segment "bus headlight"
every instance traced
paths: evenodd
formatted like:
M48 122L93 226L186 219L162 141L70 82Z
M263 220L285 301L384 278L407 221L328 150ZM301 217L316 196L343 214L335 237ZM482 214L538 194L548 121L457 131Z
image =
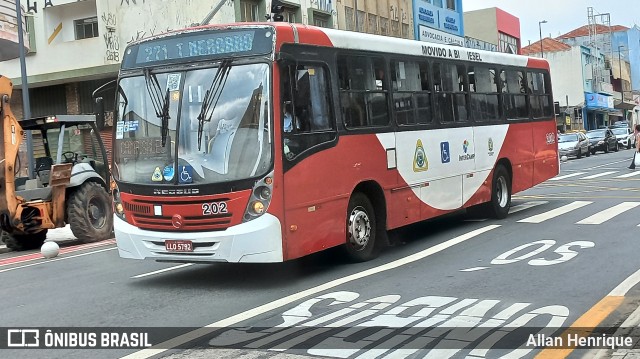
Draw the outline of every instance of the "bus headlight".
M115 185L112 191L114 210L114 212L120 219L125 220L125 216L124 207L121 201L119 190L116 185Z
M264 213L264 211L265 207L263 203L259 201L254 201L251 206L252 209L255 214L260 215Z
M255 183L243 218L244 223L257 218L266 213L272 197L273 181L273 172Z

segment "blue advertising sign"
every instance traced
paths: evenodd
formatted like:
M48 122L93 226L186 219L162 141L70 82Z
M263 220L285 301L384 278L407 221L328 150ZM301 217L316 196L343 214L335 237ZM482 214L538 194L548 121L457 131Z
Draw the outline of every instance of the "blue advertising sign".
M425 32L424 27L444 32L448 34L460 37L464 36L464 32L462 4L462 0L455 0L452 2L441 1L437 2L429 0L413 0L414 20L414 25L417 40L432 42L433 39L423 38L422 33ZM459 42L464 46L464 37Z
M586 92L585 95L585 102L587 108L613 108L613 104L612 97L610 96L596 93L592 93Z

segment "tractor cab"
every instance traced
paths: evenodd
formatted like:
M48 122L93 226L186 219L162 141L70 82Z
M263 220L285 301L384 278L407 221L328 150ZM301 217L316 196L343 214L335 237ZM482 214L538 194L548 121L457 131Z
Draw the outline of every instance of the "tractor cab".
M18 158L16 169L17 176L15 180L16 195L22 197L26 201L42 200L47 201L51 200L51 174L52 166L56 164L72 164L71 180L67 187L74 187L80 185L90 178L105 185L109 182L109 175L107 163L107 155L96 127L94 115L58 115L21 120L19 123L23 130L31 130L33 141L34 167L29 178L26 158Z

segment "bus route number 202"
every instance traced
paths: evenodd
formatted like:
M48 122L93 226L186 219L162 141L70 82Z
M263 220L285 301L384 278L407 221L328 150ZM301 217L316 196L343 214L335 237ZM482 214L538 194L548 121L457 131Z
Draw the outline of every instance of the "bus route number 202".
M202 206L202 214L205 215L213 215L225 213L228 213L227 204L226 202L214 202L210 203L203 203Z

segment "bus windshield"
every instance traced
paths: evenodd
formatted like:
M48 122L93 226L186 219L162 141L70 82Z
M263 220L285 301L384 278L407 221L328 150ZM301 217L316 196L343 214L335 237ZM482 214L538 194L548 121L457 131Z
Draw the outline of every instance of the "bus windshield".
M232 181L263 175L270 169L272 160L269 82L269 66L265 63L235 65L228 61L224 61L216 67L192 69L184 71L155 72L147 70L142 74L121 79L118 94L114 156L114 178L124 182L148 184L208 184Z

